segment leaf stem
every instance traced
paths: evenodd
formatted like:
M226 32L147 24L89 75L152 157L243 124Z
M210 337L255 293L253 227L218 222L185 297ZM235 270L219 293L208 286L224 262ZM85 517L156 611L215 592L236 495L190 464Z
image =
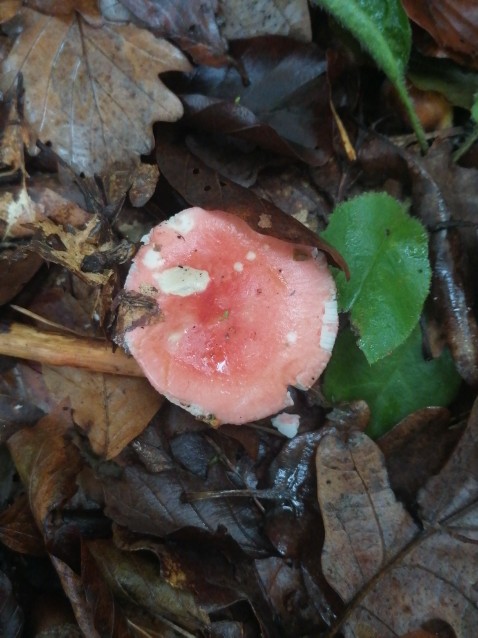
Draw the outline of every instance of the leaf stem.
M425 153L428 151L428 145L425 131L417 114L414 107L405 85L403 77L397 77L395 81L395 88L404 106L411 125L415 133L422 152Z

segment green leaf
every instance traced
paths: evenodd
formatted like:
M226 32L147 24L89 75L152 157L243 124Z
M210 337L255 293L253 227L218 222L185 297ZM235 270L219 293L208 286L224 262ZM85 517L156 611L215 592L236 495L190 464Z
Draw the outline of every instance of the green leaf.
M358 342L369 362L373 363L389 354L409 336L418 321L429 289L431 273L428 257L428 238L425 230L419 221L410 217L399 202L385 193L367 193L339 205L331 215L328 227L322 236L340 252L348 264L350 271L350 280L346 280L344 273L336 273L339 305L340 311L351 311L351 321L360 337Z
M447 350L439 358L431 361L425 361L422 354L421 334L418 325L408 340L391 355L371 366L357 347L351 330L343 331L337 339L331 360L325 372L323 391L326 397L334 403L361 399L367 402L371 411L371 419L367 432L370 436L377 437L383 434L401 419L418 409L429 406L447 406L453 399L460 384L460 378Z
M405 71L411 51L411 28L405 12L399 0L314 0L315 3L328 11L342 24L347 28L368 52L394 85L396 90L406 109L408 116L422 148L425 152L427 145L424 130L417 116L405 85Z
M464 68L449 59L428 58L416 55L412 58L407 75L416 87L422 90L430 90L438 92L445 96L451 104L469 110L473 107L474 97L478 90L478 73Z

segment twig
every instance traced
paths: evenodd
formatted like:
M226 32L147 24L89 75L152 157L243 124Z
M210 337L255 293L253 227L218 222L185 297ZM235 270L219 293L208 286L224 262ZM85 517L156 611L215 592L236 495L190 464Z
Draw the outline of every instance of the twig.
M112 345L104 340L63 334L40 330L34 327L16 323L0 325L0 355L4 355L57 366L67 366L85 368L93 371L128 376L144 376L136 361L119 349L113 352Z

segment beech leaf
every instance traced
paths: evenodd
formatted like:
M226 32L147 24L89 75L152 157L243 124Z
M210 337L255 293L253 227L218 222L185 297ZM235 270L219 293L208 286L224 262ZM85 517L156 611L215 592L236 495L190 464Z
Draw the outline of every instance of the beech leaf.
M428 149L424 131L415 111L405 85L405 72L411 49L411 28L400 0L349 0L345 2L338 0L314 0L315 3L328 11L355 36L362 46L366 49L393 84L404 105L413 128L423 150Z
M452 401L460 384L460 378L447 350L437 359L428 362L423 359L420 329L417 327L407 341L395 350L393 354L372 365L368 364L363 354L355 345L353 334L349 331L343 331L337 339L332 358L326 370L323 388L324 394L333 402L361 399L367 402L371 411L371 417L368 432L372 437L380 436L401 419L417 409L429 406L446 406Z
M157 73L176 70L187 71L191 65L174 46L133 25L119 25L105 24L99 29L87 23L77 14L62 17L50 16L25 8L22 13L23 28L3 66L0 88L7 92L18 74L22 73L25 90L25 114L37 137L45 143L50 142L56 153L77 171L90 175L105 170L110 162L136 158L151 151L154 142L151 126L154 121L176 121L183 113L180 101L157 79Z
M398 201L384 193L367 193L339 205L331 215L329 224L322 236L342 254L350 269L350 280L346 281L344 273L338 273L336 279L338 290L339 308L343 311L351 311L351 321L360 335L358 344L371 364L389 354L407 338L417 324L430 286L431 272L428 257L428 240L426 232L421 223L410 217Z
M129 377L99 373L77 368L63 367L51 368L44 366L43 375L46 384L58 402L69 399L72 407L74 420L87 434L92 448L95 453L109 459L118 455L126 445L143 431L162 404L164 398L154 390L145 378Z

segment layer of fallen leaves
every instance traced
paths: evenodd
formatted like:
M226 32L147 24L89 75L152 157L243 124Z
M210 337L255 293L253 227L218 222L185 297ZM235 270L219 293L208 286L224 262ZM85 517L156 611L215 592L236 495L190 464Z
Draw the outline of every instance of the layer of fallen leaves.
M301 429L289 442L268 421L214 430L156 394L145 380L82 369L0 359L0 635L41 635L48 630L70 636L209 636L214 637L339 636L471 637L477 625L478 406L471 408L478 376L476 305L476 158L465 168L452 162L452 144L438 138L425 158L375 133L363 113L380 111L377 88L357 71L358 58L334 49L337 35L327 32L328 54L312 44L305 2L238 3L228 0L190 4L123 1L99 11L95 2L55 3L42 1L2 3L5 32L20 31L4 61L4 87L22 70L25 96L14 82L2 105L0 296L2 331L21 313L29 325L107 339L119 305L116 331L150 311L146 300L117 296L135 246L151 226L188 204L224 208L242 217L259 232L324 248L333 264L347 267L318 237L334 204L365 189L385 190L409 204L429 230L434 285L422 323L426 356L437 356L447 344L467 387L451 410L429 406L407 417L377 443L364 435L371 413L362 401L330 411L317 389L293 395ZM138 155L152 150L152 121L180 117L182 104L157 78L158 71L192 69L178 49L158 36L167 38L202 66L181 79L188 123L156 127L155 157L138 166ZM41 155L24 164L23 143L32 149L40 138ZM299 22L302 43L286 38ZM356 161L343 150L353 142ZM136 169L120 163L135 156ZM444 47L453 50L453 32Z

